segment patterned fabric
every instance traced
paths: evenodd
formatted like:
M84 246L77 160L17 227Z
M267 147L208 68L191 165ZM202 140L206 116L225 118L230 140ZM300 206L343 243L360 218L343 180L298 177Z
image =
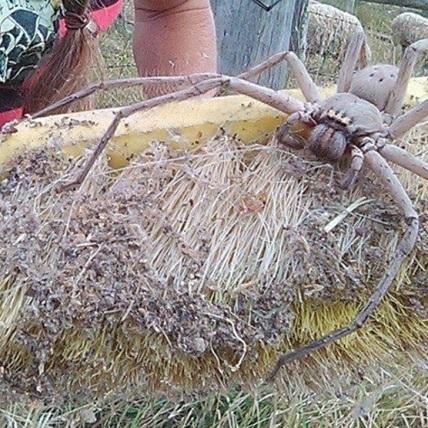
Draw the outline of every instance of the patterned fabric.
M52 47L57 33L60 10L60 3L56 0L0 0L0 82L14 85L22 83L30 72L36 68L43 54L49 51Z

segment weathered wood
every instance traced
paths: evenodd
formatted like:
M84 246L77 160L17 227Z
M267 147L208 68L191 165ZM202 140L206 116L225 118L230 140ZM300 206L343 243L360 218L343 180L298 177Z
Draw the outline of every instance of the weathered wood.
M216 22L218 38L220 71L227 74L237 75L254 65L266 59L271 55L281 51L294 50L302 57L305 50L305 30L307 26L306 20L308 0L282 0L268 11L252 0L211 0ZM277 89L283 88L286 81L287 71L285 64L263 74L259 79L258 83ZM265 5L274 4L274 0L262 0Z
M354 14L356 4L356 0L345 0L344 10L349 13Z
M371 3L375 3L405 7L424 10L428 11L428 0L361 0Z

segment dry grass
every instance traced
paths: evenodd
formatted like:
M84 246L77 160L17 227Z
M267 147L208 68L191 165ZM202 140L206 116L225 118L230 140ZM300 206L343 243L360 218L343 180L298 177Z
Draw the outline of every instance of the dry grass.
M98 403L71 409L66 408L45 410L36 407L23 418L18 416L23 411L18 404L10 408L9 414L3 413L4 420L15 421L17 425L11 423L7 426L15 426L44 428L54 426L79 426L85 422L97 422L92 426L115 427L197 428L220 427L228 428L283 427L305 428L310 427L426 427L428 423L427 402L428 394L426 368L416 365L412 367L396 366L392 369L385 367L375 374L362 373L360 383L351 384L345 389L336 388L333 394L320 395L296 385L289 386L280 394L266 388L251 392L236 387L231 389L228 394L218 393L205 398L187 398L175 401L169 401L164 398L156 400L141 399L130 403L116 401L104 406Z

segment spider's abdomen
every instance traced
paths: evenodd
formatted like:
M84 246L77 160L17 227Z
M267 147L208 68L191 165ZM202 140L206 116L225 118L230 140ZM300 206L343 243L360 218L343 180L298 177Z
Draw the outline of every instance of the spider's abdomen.
M378 108L369 102L349 93L339 93L325 100L321 105L321 113L319 119L320 123L324 123L343 131L351 138L364 136L384 131L383 118Z
M387 64L377 64L379 65L369 66L356 72L352 80L350 91L353 94L375 105L380 110L384 110L397 79L398 73L398 67Z

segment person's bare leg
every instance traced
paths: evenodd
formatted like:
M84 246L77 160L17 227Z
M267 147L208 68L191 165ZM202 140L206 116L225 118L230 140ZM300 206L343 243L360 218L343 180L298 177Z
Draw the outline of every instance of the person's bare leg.
M135 24L133 44L134 56L138 70L140 76L156 76L185 75L197 73L217 71L217 58L216 37L214 20L209 0L135 0ZM162 85L150 89L144 94L149 97L157 96L176 90L172 85Z

